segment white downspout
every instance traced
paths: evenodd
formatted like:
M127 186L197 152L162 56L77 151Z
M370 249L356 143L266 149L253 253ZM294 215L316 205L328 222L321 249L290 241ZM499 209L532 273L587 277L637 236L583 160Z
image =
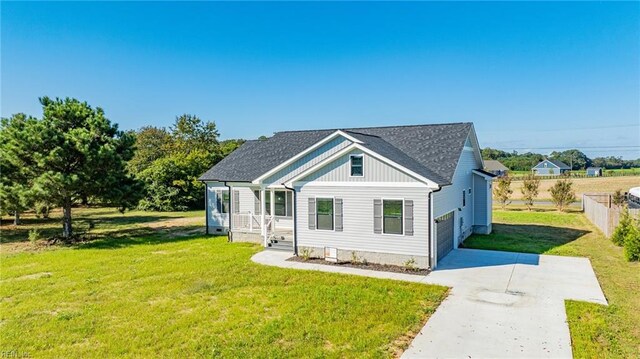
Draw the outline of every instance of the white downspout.
M275 233L275 192L272 188L270 191L270 196L271 200L270 202L271 228L271 234Z
M263 243L264 247L267 247L267 240L266 219L266 203L265 199L266 199L264 186L263 188L262 186L260 190L260 194L261 218L261 234L263 237Z

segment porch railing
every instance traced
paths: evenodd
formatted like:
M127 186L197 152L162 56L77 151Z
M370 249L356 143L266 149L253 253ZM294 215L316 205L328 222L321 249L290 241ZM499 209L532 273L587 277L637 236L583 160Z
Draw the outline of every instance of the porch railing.
M260 215L255 215L250 212L246 212L244 213L235 213L231 215L232 221L232 226L233 230L237 230L251 232L261 232L262 227ZM265 219L267 223L267 227L268 229L271 222L271 216L266 215Z

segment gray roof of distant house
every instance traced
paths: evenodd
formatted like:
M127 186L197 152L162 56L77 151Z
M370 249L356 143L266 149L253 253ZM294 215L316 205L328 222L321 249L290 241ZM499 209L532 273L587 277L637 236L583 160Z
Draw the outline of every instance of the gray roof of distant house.
M451 184L460 155L472 127L471 123L443 124L337 129L278 132L268 139L248 141L202 175L199 180L213 181L250 182L336 131L341 130L363 142L363 146L441 185Z
M570 169L570 167L566 164L558 160L552 159L546 159L537 164L534 168L542 168L537 166L539 166L546 161L550 162L551 163L561 169Z
M508 171L509 169L500 162L496 160L484 160L484 169L488 171Z
M601 167L589 167L585 170L600 170L603 168Z

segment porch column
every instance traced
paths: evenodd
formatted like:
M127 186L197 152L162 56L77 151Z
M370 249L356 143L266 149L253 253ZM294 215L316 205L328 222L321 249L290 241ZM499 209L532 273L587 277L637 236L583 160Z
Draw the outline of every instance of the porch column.
M270 199L271 197L270 204L271 226L271 232L275 234L275 192L272 188L270 191Z
M260 191L260 195L261 217L261 234L263 237L264 246L266 247L267 245L267 240L266 219L266 211L265 192L266 194L264 187L261 187Z

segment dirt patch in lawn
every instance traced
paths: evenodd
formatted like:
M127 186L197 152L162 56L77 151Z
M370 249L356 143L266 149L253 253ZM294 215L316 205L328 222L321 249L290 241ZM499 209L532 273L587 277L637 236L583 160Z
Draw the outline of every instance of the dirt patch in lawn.
M424 276L430 273L430 269L422 269L420 268L412 269L401 266L393 265L370 263L357 263L342 261L344 262L331 262L321 258L311 258L307 259L298 256L294 256L286 260L290 261L307 263L328 265L342 267L349 267L353 268L371 270L388 272L408 274Z

